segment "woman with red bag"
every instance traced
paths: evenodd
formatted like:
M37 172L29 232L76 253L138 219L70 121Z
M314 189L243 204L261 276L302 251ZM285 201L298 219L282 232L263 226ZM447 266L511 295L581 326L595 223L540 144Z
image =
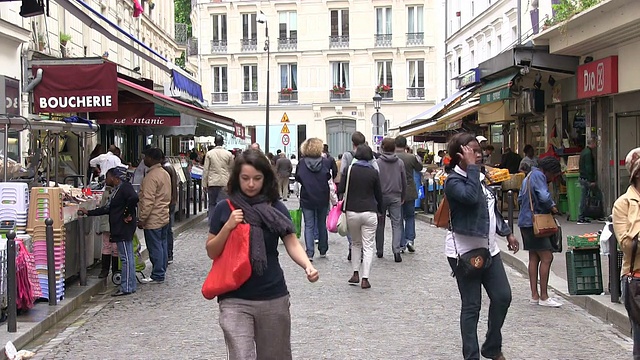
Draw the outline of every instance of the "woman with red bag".
M283 272L278 259L278 240L282 240L290 257L304 270L309 282L318 281L318 272L312 265L298 240L286 206L278 200L279 196L276 178L269 161L260 150L248 149L237 158L228 184L229 202L225 201L219 202L213 211L210 223L210 233L206 244L207 254L212 259L216 259L223 251L230 234L240 222L250 224L249 246L252 271L250 278L237 289L218 296L220 313L219 320L225 338L229 359L234 360L265 359L292 359L290 338L291 326L289 294L286 286Z

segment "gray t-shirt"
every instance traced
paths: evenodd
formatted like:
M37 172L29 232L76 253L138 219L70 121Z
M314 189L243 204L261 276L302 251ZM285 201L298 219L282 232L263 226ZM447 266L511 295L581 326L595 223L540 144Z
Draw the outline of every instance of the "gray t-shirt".
M356 160L353 153L349 151L343 154L341 161L339 172L342 174L344 174L348 166L354 163L355 163ZM380 171L377 163L374 159L369 162L373 167L376 171Z

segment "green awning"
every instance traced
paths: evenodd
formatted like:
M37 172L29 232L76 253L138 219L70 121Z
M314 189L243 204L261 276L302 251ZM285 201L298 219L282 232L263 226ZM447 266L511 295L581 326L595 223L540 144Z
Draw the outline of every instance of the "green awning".
M180 117L180 113L179 112L169 108L161 106L157 104L154 104L154 113L156 116L171 117Z
M519 72L519 70L512 70L509 74L499 78L490 81L485 84L477 91L480 95L480 105L508 99L511 97L510 88L510 84Z

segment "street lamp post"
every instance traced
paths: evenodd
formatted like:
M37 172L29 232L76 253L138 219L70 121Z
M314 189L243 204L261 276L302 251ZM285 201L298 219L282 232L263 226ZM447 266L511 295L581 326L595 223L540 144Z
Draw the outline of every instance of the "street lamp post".
M375 111L376 109L375 119L373 122L373 124L375 128L375 134L372 135L381 135L380 129L381 123L385 122L384 118L384 114L383 116L379 111L381 107L381 103L382 99L381 95L377 92L373 98L373 104Z
M270 96L270 49L268 29L268 25L266 16L261 10L257 17L257 22L265 25L265 35L266 37L265 42L264 49L267 53L267 67L266 90L266 97L265 132L265 153L269 153L269 128Z

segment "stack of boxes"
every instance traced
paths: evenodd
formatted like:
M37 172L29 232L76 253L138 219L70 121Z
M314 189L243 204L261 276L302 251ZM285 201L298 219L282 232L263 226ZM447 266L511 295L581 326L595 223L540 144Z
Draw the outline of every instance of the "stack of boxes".
M29 219L27 232L31 235L33 242L34 256L43 298L49 298L49 293L46 237L46 227L45 220L50 217L53 221L54 245L55 270L56 278L56 294L58 299L64 299L65 284L65 271L64 267L65 261L65 234L63 216L63 191L59 188L32 188L29 210Z
M24 183L0 183L0 233L5 233L11 230L15 230L17 234L25 234L27 226L29 203L29 192L28 185Z

